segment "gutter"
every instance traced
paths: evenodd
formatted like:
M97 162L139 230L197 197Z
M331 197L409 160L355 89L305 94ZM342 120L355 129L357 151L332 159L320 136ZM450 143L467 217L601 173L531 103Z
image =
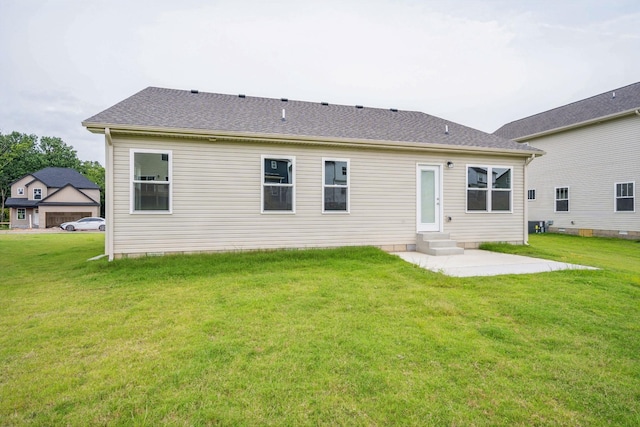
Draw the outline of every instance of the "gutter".
M528 228L528 167L530 163L534 160L536 156L532 153L531 157L527 158L524 163L523 180L523 208L524 212L523 219L523 237L524 235L523 244L525 245L529 245L528 240L529 235Z
M109 127L104 127L105 141L105 206L106 227L105 234L105 253L111 262L114 258L114 250L113 246L114 236L114 195L113 191L114 186L113 173L113 143L111 131Z
M469 146L465 145L454 145L434 143L370 140L349 138L323 137L294 135L252 134L242 134L235 132L205 132L201 130L131 126L119 126L115 129L108 124L83 123L82 123L91 133L104 133L108 143L112 144L112 134L143 136L161 136L165 137L199 139L215 142L232 142L298 144L383 149L443 152L450 153L467 152L488 153L522 157L533 155L540 156L545 152L534 148L527 150Z

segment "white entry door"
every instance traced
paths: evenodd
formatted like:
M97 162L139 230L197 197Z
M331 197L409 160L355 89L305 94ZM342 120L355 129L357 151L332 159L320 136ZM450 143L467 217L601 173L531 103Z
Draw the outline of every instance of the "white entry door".
M441 219L442 215L441 202L441 167L429 165L418 165L417 170L417 232L437 231L441 231Z
M34 227L38 227L39 225L39 211L38 209L34 209L33 214L33 225Z

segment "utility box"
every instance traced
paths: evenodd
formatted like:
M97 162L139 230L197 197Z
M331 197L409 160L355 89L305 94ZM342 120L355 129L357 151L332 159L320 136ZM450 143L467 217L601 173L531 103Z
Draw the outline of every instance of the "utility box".
M529 234L545 233L546 231L546 225L545 221L528 221L528 230Z

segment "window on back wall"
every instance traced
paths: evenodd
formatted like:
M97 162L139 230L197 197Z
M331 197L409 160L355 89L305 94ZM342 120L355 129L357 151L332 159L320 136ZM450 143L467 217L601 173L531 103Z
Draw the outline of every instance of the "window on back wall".
M349 160L343 159L323 159L323 213L330 212L349 212Z
M171 213L171 201L172 151L141 150L131 149L130 153L131 171L131 213Z
M262 212L276 212L295 213L295 157L262 156Z
M474 166L467 166L467 212L511 212L512 196L512 168L508 167Z
M623 183L615 183L615 212L635 212L634 182L627 182Z
M555 190L555 212L569 212L569 187L556 187Z
M26 209L24 208L18 208L17 211L17 220L25 220L26 218Z

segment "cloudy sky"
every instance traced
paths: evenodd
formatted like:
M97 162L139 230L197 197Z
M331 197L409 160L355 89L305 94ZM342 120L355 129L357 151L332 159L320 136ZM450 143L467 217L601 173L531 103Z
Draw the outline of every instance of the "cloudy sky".
M80 122L148 86L313 101L421 111L491 133L510 121L640 81L640 2L636 0L451 0L339 0L335 1L275 0L264 1L240 0L0 0L0 132L28 132L41 136L58 136L76 149L81 160L97 160L104 164L103 136L90 134Z

